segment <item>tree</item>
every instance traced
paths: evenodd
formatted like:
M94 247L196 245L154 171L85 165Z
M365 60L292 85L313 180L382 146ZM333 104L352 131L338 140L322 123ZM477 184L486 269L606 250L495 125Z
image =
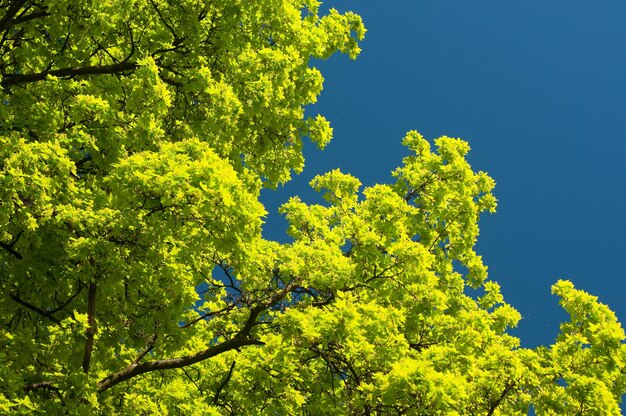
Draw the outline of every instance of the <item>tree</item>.
M552 289L570 315L554 345L533 350L520 347L519 340L506 333L521 317L503 298L474 249L480 212L495 211L494 182L486 173L472 171L465 158L470 146L462 140L443 137L435 140L435 150L415 131L403 139L410 152L395 173L395 183L364 188L355 177L335 171L317 177L311 185L323 194L324 204L307 205L295 197L282 207L293 242L284 245L261 238L264 209L258 198L261 189L285 182L303 167L302 140L308 138L322 147L332 138L329 123L321 116L304 118L304 106L314 103L322 87L322 75L308 63L340 51L356 58L365 30L358 15L331 10L321 14L317 0L184 0L173 2L162 0L2 0L0 20L0 288L0 414L268 414L349 415L526 414L531 405L538 414L619 414L620 397L626 390L624 332L612 312L593 297L560 280ZM468 295L466 287L478 289L480 296Z

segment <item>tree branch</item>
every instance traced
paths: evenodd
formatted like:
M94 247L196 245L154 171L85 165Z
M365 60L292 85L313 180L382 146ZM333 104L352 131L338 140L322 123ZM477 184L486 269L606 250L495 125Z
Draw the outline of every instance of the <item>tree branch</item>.
M200 393L202 395L204 395L204 391L202 389L198 384L197 381L192 378L187 371L186 368L182 368L182 370L186 377L193 383ZM197 371L198 375L198 379L199 379L201 374L200 371L194 368Z
M173 41L174 46L177 46L182 40L176 33L172 26L166 20L154 1L153 0L149 0L159 17L162 22L170 32L172 34L174 42Z
M251 310L250 315L243 328L235 337L214 346L208 348L195 354L177 358L166 359L149 362L141 364L133 363L121 370L101 380L98 384L99 391L102 392L121 382L136 376L149 372L168 369L182 368L196 363L218 355L222 353L248 345L263 345L260 341L249 338L249 335L259 314L265 309L265 306L259 305Z
M1 242L0 243L0 247L2 248L17 258L17 259L21 260L24 258L23 257L20 253L13 249L12 245Z
M505 398L506 396L515 385L515 382L508 381L504 389L501 393L500 395L495 401L491 402L490 406L488 410L487 416L492 416L497 408Z
M76 292L69 297L66 301L62 302L59 301L55 292L55 301L59 303L59 306L49 311L50 314L53 314L63 309L73 301L82 291L84 287L84 285L79 280L79 286L77 292Z
M53 391L58 392L59 388L55 386L52 382L48 381L43 381L45 382L34 383L25 385L22 389L26 392L28 392L40 389L44 389Z
M98 382L98 388L101 393L121 382L142 374L149 372L161 370L181 368L188 366L207 359L228 351L249 345L262 345L260 341L248 338L241 333L233 338L195 354L177 358L159 360L140 364L132 364Z
M199 316L195 319L181 326L181 328L186 328L204 319L219 315L225 312L228 312L236 307L236 306L235 302L222 309L215 311L208 312Z
M5 74L0 84L4 88L12 86L35 82L45 80L48 76L65 77L86 76L90 75L117 74L121 72L136 70L140 66L134 62L126 61L114 64L95 66L73 67L54 70L44 71L32 74Z
M146 348L133 362L133 364L137 364L149 353L154 349L155 345L158 335L159 334L155 333L152 338L150 342Z
M13 23L13 19L26 2L26 0L14 0L7 10L5 14L0 21L0 32L3 32L10 27Z
M230 367L229 371L227 375L220 385L219 385L217 390L216 391L211 403L213 404L217 404L218 399L221 392L231 379L236 362L237 361L233 361Z
M242 347L252 345L264 345L261 341L251 338L250 335L252 330L257 323L258 316L265 310L278 302L282 299L292 290L297 287L297 281L292 281L281 290L272 294L267 300L261 301L255 306L250 309L250 314L243 327L236 336L219 344L210 347L198 353L177 358L163 359L140 364L136 363L132 363L123 369L116 372L99 381L98 386L99 393L105 391L121 382L148 372L170 369L182 368L213 357L225 352L233 350L237 350Z
M11 26L27 22L28 21L40 18L46 17L52 15L46 11L45 11L47 8L39 12L35 12L25 15L14 18L11 22Z
M10 294L10 296L14 301L23 306L24 306L30 310L35 312L57 324L62 323L58 319L51 315L51 313L29 303L23 300L15 294Z
M410 188L404 198L407 203L409 202L420 194L426 187L427 186L436 180L439 177L435 177L435 173L431 172L429 176L424 183L422 183L419 187L415 188Z
M92 281L89 286L88 293L88 327L86 331L87 340L86 338L82 367L85 374L89 371L91 357L93 349L94 336L96 331L95 317L96 285L94 281Z
M440 343L438 342L423 342L421 341L417 343L409 343L409 347L416 350L420 352L426 348L427 348L434 345L438 345Z

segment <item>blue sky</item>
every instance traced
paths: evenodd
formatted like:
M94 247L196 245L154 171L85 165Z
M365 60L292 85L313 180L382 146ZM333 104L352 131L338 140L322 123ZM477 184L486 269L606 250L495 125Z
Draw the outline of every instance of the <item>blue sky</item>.
M263 198L269 213L266 236L284 241L285 222L277 213L277 207L292 195L300 195L305 201L318 202L306 185L313 176L338 167L360 178L365 185L391 181L390 173L407 153L400 142L408 130L416 129L430 139L443 135L463 138L471 144L470 162L475 170L487 171L497 182L495 193L500 202L497 214L482 216L478 250L489 267L490 278L500 283L506 299L521 312L523 319L515 333L526 347L551 343L565 317L549 287L559 278L571 279L575 285L597 296L614 310L622 322L626 320L624 262L626 250L626 47L626 2L613 0L556 2L533 0L523 2L503 1L400 0L392 2L365 0L334 0L321 6L354 11L362 16L368 31L359 58L354 62L341 55L315 64L325 76L324 92L309 112L325 114L334 128L334 140L323 152L306 145L307 164L303 173L278 191L264 191Z

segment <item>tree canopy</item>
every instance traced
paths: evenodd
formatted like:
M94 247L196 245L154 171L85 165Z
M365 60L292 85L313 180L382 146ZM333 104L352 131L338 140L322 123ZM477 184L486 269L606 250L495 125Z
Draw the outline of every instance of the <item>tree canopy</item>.
M529 350L507 332L521 319L518 312L506 303L475 249L480 213L495 211L494 182L486 173L473 171L465 158L470 146L462 140L442 136L431 143L413 130L403 139L409 153L394 174L395 182L363 188L357 178L337 170L316 177L310 185L324 198L320 204L307 204L294 197L280 209L288 220L291 242L283 244L261 237L265 210L259 199L261 188L281 185L303 169L303 139L325 147L333 133L324 116L305 117L304 107L314 103L322 88L322 75L310 62L341 52L355 59L366 30L357 14L321 9L318 0L99 0L0 0L0 414L392 415L526 415L531 407L540 415L617 415L626 386L626 350L623 330L608 307L564 280L552 287L569 316L554 344Z

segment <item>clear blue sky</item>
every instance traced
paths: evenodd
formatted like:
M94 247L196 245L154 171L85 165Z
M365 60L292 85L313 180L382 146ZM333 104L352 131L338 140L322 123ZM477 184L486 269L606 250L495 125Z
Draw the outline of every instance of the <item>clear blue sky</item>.
M325 114L334 128L334 141L322 152L306 145L307 164L304 173L276 192L264 191L263 197L269 212L266 236L284 241L285 223L277 213L277 207L291 195L300 195L305 201L318 202L306 185L313 176L338 167L360 178L365 185L391 181L390 173L407 153L400 143L406 131L416 129L430 139L443 135L465 138L473 148L469 158L475 170L486 170L497 182L498 213L482 216L478 250L489 267L490 278L500 283L506 299L522 313L523 319L515 333L527 347L551 343L565 317L549 287L559 278L571 279L577 287L598 296L626 323L625 283L626 235L626 44L626 2L617 0L552 2L543 0L516 1L406 0L387 2L368 0L326 1L322 8L335 7L341 11L352 10L362 16L368 31L357 61L338 56L315 64L325 76L324 92L310 112Z

